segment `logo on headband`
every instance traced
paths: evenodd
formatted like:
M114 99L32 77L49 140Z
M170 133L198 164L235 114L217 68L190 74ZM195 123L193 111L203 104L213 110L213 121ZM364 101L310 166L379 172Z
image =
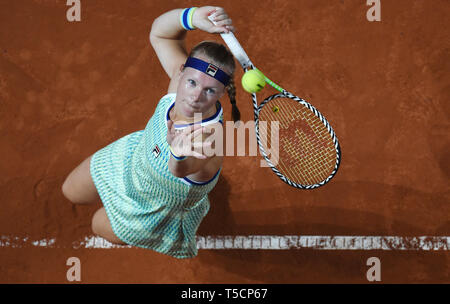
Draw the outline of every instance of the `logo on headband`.
M218 67L214 66L213 64L209 64L206 70L206 73L214 77L216 74L218 70Z
M219 68L217 66L194 57L188 57L184 66L185 67L190 67L198 70L214 78L222 83L226 86L228 85L230 80L230 76Z

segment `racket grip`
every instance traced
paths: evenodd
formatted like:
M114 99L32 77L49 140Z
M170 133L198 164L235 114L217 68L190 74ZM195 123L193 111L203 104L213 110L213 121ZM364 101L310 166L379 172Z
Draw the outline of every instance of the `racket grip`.
M239 62L243 68L244 69L249 68L247 67L252 67L253 65L248 56L241 45L240 44L235 36L232 32L228 32L230 33L221 33L221 36L234 56ZM207 17L215 26L217 24L212 20L215 16L215 14L213 14Z

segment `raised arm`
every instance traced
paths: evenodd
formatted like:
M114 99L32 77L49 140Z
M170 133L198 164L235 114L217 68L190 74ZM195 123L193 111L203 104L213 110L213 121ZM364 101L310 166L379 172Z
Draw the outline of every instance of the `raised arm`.
M188 54L185 47L186 30L182 26L180 22L180 15L184 9L175 9L165 13L154 20L150 34L150 41L160 61L163 68L171 80L178 73L181 65L185 63ZM195 28L211 33L218 33L232 31L235 29L229 23L229 19L222 20L219 13L217 25L214 25L208 20L208 16L216 11L220 12L224 12L223 8L212 6L205 6L199 8L194 11L192 22Z

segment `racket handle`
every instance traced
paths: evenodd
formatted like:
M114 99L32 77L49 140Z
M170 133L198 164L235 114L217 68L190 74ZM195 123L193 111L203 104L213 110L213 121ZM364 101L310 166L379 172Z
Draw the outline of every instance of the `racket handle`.
M232 32L228 32L230 33L221 33L221 36L234 56L239 62L243 68L244 69L246 69L253 66L253 65L246 53L240 44L235 36ZM215 18L215 13L207 17L215 26L216 24L213 20L214 16Z

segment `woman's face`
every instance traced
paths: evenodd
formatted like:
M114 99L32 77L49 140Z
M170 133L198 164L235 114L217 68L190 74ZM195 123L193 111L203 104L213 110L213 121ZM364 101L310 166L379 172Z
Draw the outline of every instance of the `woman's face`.
M215 103L222 97L225 92L225 87L222 83L200 71L189 67L187 67L182 71L177 90L177 95L176 100L179 113L187 117L194 117L194 113L208 114L211 110L215 112ZM199 56L198 58L208 62L208 60ZM210 109L214 106L213 110Z

